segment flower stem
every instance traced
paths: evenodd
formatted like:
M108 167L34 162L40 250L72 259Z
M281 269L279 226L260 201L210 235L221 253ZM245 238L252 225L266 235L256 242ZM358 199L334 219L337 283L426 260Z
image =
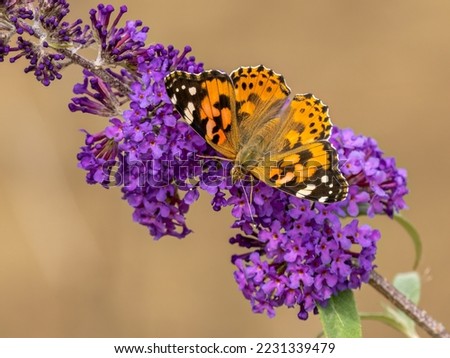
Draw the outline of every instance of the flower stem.
M434 319L425 311L417 306L399 291L383 277L375 271L372 271L369 284L385 297L394 305L406 314L422 328L432 337L446 338L450 338L450 336L443 324Z
M130 88L126 85L110 74L102 68L96 66L91 62L83 57L72 51L68 49L63 48L59 48L55 50L64 55L68 58L73 62L90 71L96 75L111 86L115 88L120 91L124 95L130 93Z

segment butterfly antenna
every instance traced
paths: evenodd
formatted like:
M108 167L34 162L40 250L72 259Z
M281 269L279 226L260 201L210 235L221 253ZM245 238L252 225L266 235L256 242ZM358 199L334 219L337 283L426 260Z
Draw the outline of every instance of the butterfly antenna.
M255 223L254 217L253 215L251 203L253 198L252 197L253 193L252 192L252 187L251 185L250 198L247 194L246 189L244 185L243 179L241 179L241 186L243 190L249 210L252 222Z
M253 201L254 185L254 180L253 176L250 176L250 203L254 202Z
M223 157L215 156L201 155L197 154L195 155L199 158L206 159L214 159L222 161L227 161L231 162L234 160L232 159L227 158Z

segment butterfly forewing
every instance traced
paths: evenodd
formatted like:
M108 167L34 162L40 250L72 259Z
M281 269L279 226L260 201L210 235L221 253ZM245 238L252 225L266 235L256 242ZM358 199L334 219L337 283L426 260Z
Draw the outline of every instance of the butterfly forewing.
M204 72L200 74L193 74L181 71L174 71L165 78L165 82L168 95L178 112L182 115L186 122L214 148L228 158L235 158L238 139L238 128L236 124L236 105L233 86L228 75L219 71L214 70Z
M248 143L254 133L262 127L267 121L271 120L279 114L282 107L286 102L287 98L290 93L290 89L285 83L283 76L277 74L273 71L261 65L254 67L241 67L230 74L232 80L234 85L237 108L237 118L242 145Z

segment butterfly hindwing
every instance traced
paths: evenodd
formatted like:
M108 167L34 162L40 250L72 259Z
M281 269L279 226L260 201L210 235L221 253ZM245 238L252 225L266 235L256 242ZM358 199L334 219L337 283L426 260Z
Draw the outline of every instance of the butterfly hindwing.
M257 176L268 184L290 194L303 198L324 203L340 201L346 197L348 189L348 184L338 168L338 158L336 150L327 139L330 137L332 126L328 112L328 107L311 94L297 94L282 111L279 122L276 118L264 126L271 126L273 121L278 125L276 137L269 142L264 154L265 162L253 170L258 172Z
M267 154L265 161L259 166L251 170L255 175L269 185L295 196L323 203L329 203L343 200L347 196L348 184L338 168L338 161L337 152L328 141L322 140L305 145L283 154L279 154L275 153L271 155Z
M203 72L199 74L193 74L181 71L175 71L169 74L165 79L167 93L178 112L182 115L186 122L214 148L228 158L234 158L236 155L236 147L238 139L238 135L236 123L236 105L233 86L231 81L228 75L220 71L213 70Z

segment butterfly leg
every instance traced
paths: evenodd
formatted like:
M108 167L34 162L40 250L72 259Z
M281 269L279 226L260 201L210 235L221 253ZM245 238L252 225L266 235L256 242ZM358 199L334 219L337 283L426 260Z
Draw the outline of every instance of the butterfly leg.
M223 157L215 156L198 155L197 155L198 158L207 159L211 159L222 160L232 162L235 160Z

